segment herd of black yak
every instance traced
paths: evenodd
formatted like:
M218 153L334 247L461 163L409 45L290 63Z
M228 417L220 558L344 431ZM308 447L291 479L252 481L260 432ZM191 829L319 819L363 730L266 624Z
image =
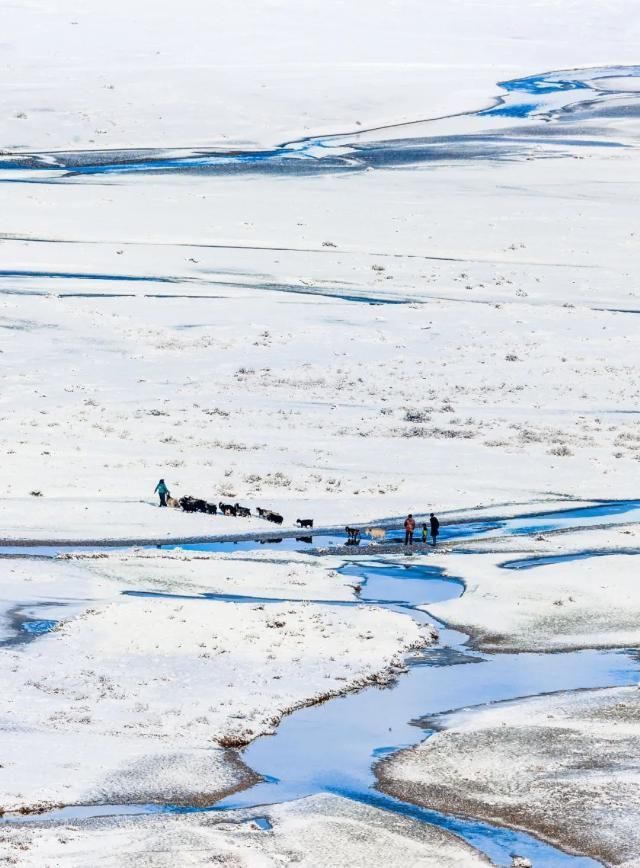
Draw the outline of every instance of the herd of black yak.
M251 517L251 509L237 503L233 504L220 502L217 504L201 499L190 496L185 496L179 499L167 497L167 505L176 508L180 508L187 513L203 513L211 515L221 514L227 516ZM283 518L280 514L268 509L257 508L256 512L259 517L276 524L283 524Z

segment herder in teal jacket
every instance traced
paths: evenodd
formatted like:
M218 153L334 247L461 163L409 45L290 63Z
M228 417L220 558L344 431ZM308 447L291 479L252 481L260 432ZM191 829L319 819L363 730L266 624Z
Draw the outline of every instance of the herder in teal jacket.
M169 490L165 483L164 479L160 479L153 493L158 493L160 502L160 507L167 507L166 499L169 494Z

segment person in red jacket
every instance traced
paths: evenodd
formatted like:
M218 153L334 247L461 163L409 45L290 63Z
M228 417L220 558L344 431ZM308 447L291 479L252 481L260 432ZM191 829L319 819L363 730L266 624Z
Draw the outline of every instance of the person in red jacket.
M405 537L405 546L413 544L413 536L415 529L416 524L415 520L410 513L404 521Z

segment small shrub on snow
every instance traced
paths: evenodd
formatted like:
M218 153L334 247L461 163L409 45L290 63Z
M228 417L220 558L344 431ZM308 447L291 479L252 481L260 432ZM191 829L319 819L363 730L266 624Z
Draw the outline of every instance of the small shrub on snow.
M446 429L442 428L434 427L435 428L429 429L431 436L438 438L449 438L472 439L475 435L475 431L466 430L462 430L451 428Z
M276 472L276 473L263 476L253 473L245 476L244 481L249 484L254 486L259 485L270 485L276 487L288 487L292 485L292 480L281 472Z
M538 432L533 431L529 429L523 429L519 431L518 437L521 441L525 443L542 442L543 436Z
M628 431L622 431L617 435L616 442L617 445L624 445L630 448L638 448L638 443L640 446L640 432Z
M202 412L207 415L217 415L223 417L229 417L230 413L227 411L217 407L210 409L203 409Z
M414 426L414 427L397 432L403 437L408 438L417 437L424 438L447 439L471 439L475 436L475 432L468 429L464 430L453 428L444 428L436 427L426 428Z
M567 457L573 454L569 448L565 445L559 445L549 450L549 454L560 457Z
M405 421L415 423L425 423L430 421L430 416L428 411L423 409L415 409L407 408L404 417Z
M212 442L211 446L215 448L236 451L245 451L258 449L260 447L254 446L250 446L246 444L234 441L221 441L217 440Z

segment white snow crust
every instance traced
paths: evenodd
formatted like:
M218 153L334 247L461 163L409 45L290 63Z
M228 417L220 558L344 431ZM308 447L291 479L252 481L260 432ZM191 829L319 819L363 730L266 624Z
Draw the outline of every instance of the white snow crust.
M512 540L500 553L466 554L462 556L439 554L429 560L467 583L464 594L458 598L430 605L429 612L450 624L470 631L476 643L485 650L512 651L549 651L571 648L636 646L640 641L640 586L638 582L640 562L637 554L625 554L625 549L640 549L640 529L637 524L622 528L547 535L546 540L526 541L526 550L517 550L518 543ZM598 547L598 543L612 553L596 557L541 565L528 569L504 569L501 564L539 556L570 554Z

